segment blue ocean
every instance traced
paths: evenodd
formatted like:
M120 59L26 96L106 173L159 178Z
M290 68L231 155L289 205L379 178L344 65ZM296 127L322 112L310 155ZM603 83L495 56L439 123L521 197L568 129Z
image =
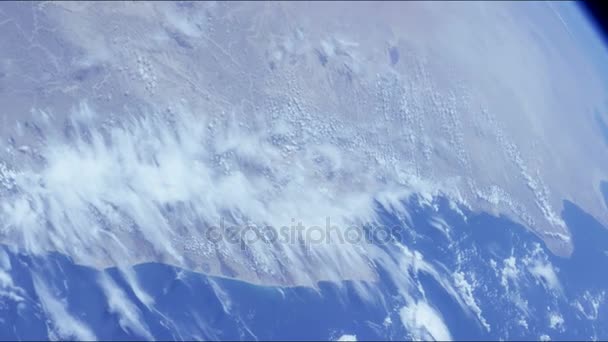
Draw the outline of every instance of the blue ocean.
M359 340L377 339L400 340L412 338L411 332L401 322L403 303L398 289L381 265L375 265L381 280L367 285L377 293L376 301L361 297L350 280L339 283L320 282L317 288L259 286L225 278L212 277L156 263L136 265L135 271L142 288L154 301L153 305L142 303L118 270L111 268L101 271L77 265L63 255L53 254L40 258L23 255L3 245L3 266L12 279L12 288L21 289L14 298L0 292L0 340L46 339L51 330L34 287L35 277L44 275L48 291L61 300L71 317L86 322L98 339L139 340L143 339L172 340L210 339L283 340L334 340L346 335ZM462 277L470 286L466 292L478 311L465 310L435 277L422 271L414 275L423 289L423 296L441 315L453 339L479 340L496 339L596 339L608 336L608 308L605 291L608 287L608 272L603 268L608 262L608 230L573 203L566 202L562 216L573 234L575 250L569 258L557 257L547 251L541 240L523 227L505 218L453 209L441 198L433 207L412 201L406 203L412 215L411 231L399 233L400 243L422 253L425 259L447 275ZM98 282L101 275L108 277L117 284L128 301L135 303L141 329L136 329L128 317L116 315L111 305L121 305L121 300L107 300ZM450 239L428 219L438 212L450 229ZM378 207L387 225L398 223L400 219ZM551 265L557 279L543 271L542 265Z

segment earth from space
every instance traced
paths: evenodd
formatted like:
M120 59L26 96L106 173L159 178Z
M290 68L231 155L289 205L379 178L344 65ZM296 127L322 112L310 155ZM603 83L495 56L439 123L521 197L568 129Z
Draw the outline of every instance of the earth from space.
M608 48L590 15L575 2L1 2L0 7L0 340L519 340L608 339Z

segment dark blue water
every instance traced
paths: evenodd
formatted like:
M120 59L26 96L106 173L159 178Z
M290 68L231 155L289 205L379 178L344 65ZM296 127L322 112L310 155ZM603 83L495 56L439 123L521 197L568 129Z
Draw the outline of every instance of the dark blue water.
M608 231L589 215L572 203L566 202L562 216L573 233L575 249L571 258L560 258L549 253L539 239L523 227L505 218L465 212L466 219L450 209L445 200L439 200L439 211L409 202L415 230L398 233L402 243L411 249L420 251L431 264L445 266L444 279L452 279L452 271L462 271L471 283L475 283L473 295L491 329L487 331L473 313L462 308L434 278L422 272L417 277L424 289L427 302L440 312L454 339L536 339L545 334L554 339L569 339L608 338L608 305L602 298L603 291L608 291ZM301 287L289 288L265 287L188 272L161 264L145 264L134 267L143 288L156 302L149 308L140 302L116 268L105 271L119 286L139 311L141 320L155 339L309 339L326 340L346 334L356 335L358 339L405 339L410 337L400 321L399 310L405 304L388 271L377 265L381 281L369 285L378 296L375 300L361 299L351 282L319 284L319 290ZM11 252L6 249L12 266L10 273L14 283L25 291L25 300L17 302L0 295L0 339L45 339L53 325L47 321L33 285L32 274L40 275L57 298L62 299L71 315L87 325L99 339L140 339L146 337L130 329L108 305L106 297L98 285L99 271L75 265L66 257L54 254L42 259ZM556 271L561 285L561 292L552 291L528 273L522 261L531 256L537 245ZM501 283L501 271L504 260L511 257L518 259L519 281L507 290ZM429 217L439 215L451 226L451 240L429 224ZM565 322L555 329L550 327L549 312L558 312ZM392 226L400 222L395 216L378 208L385 223ZM517 297L525 301L525 311L517 303ZM599 302L597 311L592 305Z

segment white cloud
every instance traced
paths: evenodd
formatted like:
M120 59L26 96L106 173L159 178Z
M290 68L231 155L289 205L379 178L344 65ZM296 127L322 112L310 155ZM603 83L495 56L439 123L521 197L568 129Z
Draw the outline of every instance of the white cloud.
M591 291L587 290L578 298L574 301L572 305L586 318L591 321L594 321L598 319L599 312L600 306L605 302L606 292L602 290L595 293Z
M558 312L553 312L549 314L549 324L550 328L555 330L564 331L564 319L560 313Z
M135 271L132 267L119 267L121 273L131 289L139 301L143 303L148 309L152 308L155 302L153 297L152 297L142 288Z
M54 329L49 331L50 338L54 336L60 340L78 340L89 341L96 340L95 334L82 322L70 314L66 308L66 304L54 296L51 291L38 276L33 275L33 284L41 304L51 324Z
M339 341L357 341L357 339L356 335L353 335L345 334L341 336L336 340Z
M105 273L101 273L98 282L102 289L106 297L110 312L117 314L121 328L128 332L132 332L148 340L154 340L141 316L140 310L128 298L122 289Z
M522 280L522 272L520 271L520 267L521 262L518 263L518 259L513 255L503 260L503 266L500 270L500 275L501 283L506 293L507 298L516 306L522 315L519 320L519 324L526 329L528 329L528 325L526 318L529 314L528 301L521 296L520 289L520 283Z
M13 176L20 192L2 202L2 222L12 242L33 253L56 250L74 258L76 262L101 268L116 265L127 271L131 264L149 261L160 261L188 268L206 262L211 268L208 273L221 275L220 258L237 272L236 278L254 282L286 282L314 286L318 280L375 279L375 271L367 260L378 252L363 241L342 244L326 243L309 245L305 251L296 243L273 244L251 243L246 254L238 245L225 243L211 244L204 234L210 225L218 225L223 218L236 223L278 227L301 222L308 232L312 226L325 227L327 217L343 232L349 227L379 221L376 206L379 200L387 209L407 219L407 209L398 201L420 190L428 202L440 187L417 177L402 179L399 184L375 175L376 171L351 173L360 167L356 155L323 141L299 145L287 143L275 144L274 126L265 131L248 129L231 120L209 126L213 116L195 115L182 108L176 111L171 125L161 113L152 113L142 117L126 116L123 121L99 127L100 116L83 104L72 117L72 127L88 127L88 131L67 140L56 126L44 126L49 142L39 150L47 162L38 169L22 169ZM127 277L141 301L149 305L153 302L137 285L134 277ZM402 177L408 170L400 169ZM286 139L296 139L284 133Z
M517 284L519 276L519 271L516 264L517 260L513 255L503 260L503 267L501 273L501 283L508 292L510 282Z
M468 282L465 276L464 272L454 272L453 275L455 286L464 301L470 309L476 316L479 321L486 330L486 331L490 332L491 328L482 314L482 310L477 303L474 296L474 285Z
M0 298L7 300L10 300L16 302L20 302L25 299L26 293L21 287L15 285L11 276L9 273L2 269L0 269ZM2 301L0 301L0 306L2 305Z
M11 267L11 263L10 258L8 254L4 249L5 248L0 247L0 269L3 269L7 271L10 271L12 266Z
M450 240L450 228L448 224L440 217L434 216L429 219L429 224L440 232L449 240Z
M434 309L424 301L419 301L410 305L403 307L400 311L401 320L403 324L410 333L414 340L424 340L447 341L452 340L452 337L439 312Z
M537 243L530 254L525 257L522 261L527 268L528 272L536 279L540 281L547 289L555 291L558 293L562 293L562 288L556 271L541 246Z
M558 278L551 264L547 263L538 262L534 262L528 269L532 275L538 279L542 280L544 285L551 289L558 290L561 288Z

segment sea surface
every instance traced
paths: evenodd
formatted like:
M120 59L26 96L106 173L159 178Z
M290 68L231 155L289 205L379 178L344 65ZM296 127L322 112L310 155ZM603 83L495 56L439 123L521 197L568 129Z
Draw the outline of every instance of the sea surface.
M363 296L354 282L319 283L318 288L292 287L288 288L259 286L225 278L205 276L157 263L140 264L133 267L142 289L131 289L123 274L114 268L101 271L77 265L63 255L51 254L44 257L32 257L3 246L0 259L0 340L44 339L65 335L65 329L76 329L81 324L99 339L137 340L142 339L312 339L325 340L350 335L359 339L406 339L418 336L404 320L405 303L392 277L378 263L379 282L364 285L372 294ZM411 295L435 310L453 339L575 339L608 338L608 307L605 299L608 288L608 230L574 204L566 201L562 216L573 233L575 251L569 259L552 255L538 238L523 227L505 218L468 212L461 208L457 210L444 199L438 199L431 205L424 205L414 200L406 202L412 216L406 226L401 219L378 207L385 224L403 230L393 232L399 243L420 255L437 273L418 271L411 273L419 287ZM103 281L113 282L114 294L110 299L100 286ZM425 315L415 316L423 330L435 321L424 322ZM455 297L440 279L452 285L461 296ZM143 301L136 291L143 291L153 301ZM64 325L67 316L72 321Z

